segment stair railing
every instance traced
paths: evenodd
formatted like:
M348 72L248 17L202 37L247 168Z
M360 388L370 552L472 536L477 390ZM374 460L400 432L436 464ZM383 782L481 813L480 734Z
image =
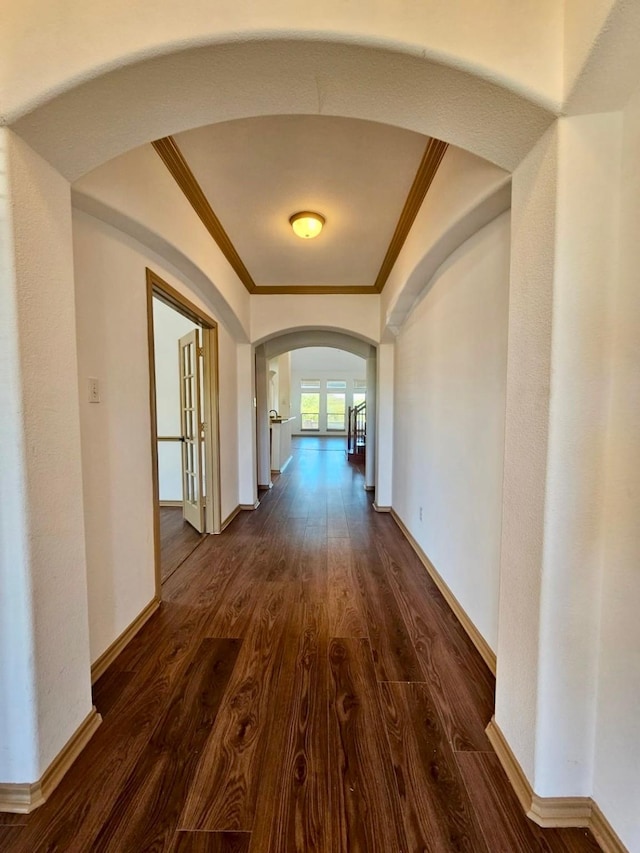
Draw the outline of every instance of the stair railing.
M349 459L356 458L364 458L366 451L366 400L354 407L349 407L348 412L347 453Z

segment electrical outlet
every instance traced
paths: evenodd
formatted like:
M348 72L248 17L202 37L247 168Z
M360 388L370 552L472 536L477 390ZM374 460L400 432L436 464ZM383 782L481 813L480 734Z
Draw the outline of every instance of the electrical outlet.
M423 517L423 509L421 505L419 508L419 519L422 523Z
M96 378L88 378L88 403L100 403L99 380Z

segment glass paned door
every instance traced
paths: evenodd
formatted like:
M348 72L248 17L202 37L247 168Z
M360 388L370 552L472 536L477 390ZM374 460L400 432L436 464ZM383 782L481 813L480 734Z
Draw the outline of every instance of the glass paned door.
M346 403L346 381L338 380L327 380L326 387L327 392L326 397L326 427L327 431L345 431Z
M179 339L182 457L183 501L183 518L199 532L204 532L203 467L203 444L201 406L199 329L196 329Z
M301 423L301 429L304 431L319 431L320 405L320 380L311 379L301 380L301 396L300 401Z

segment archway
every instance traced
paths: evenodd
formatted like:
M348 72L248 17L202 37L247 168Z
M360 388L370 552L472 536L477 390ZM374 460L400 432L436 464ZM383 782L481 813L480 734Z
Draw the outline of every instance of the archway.
M373 491L376 487L376 475L378 459L377 423L378 419L377 368L377 346L348 332L326 329L303 329L277 333L255 345L255 362L257 417L257 444L258 484L270 483L268 396L268 377L267 364L270 359L293 350L309 347L330 347L355 354L366 360L367 402L368 419L367 426L367 452L365 460L365 489ZM386 464L391 464L387 458Z

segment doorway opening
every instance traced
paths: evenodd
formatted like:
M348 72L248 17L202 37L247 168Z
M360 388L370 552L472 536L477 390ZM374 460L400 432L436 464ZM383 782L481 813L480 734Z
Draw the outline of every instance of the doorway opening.
M257 481L259 490L271 489L272 475L280 473L292 458L293 440L296 436L340 437L344 452L351 463L364 465L366 491L374 491L376 479L377 365L377 351L374 345L341 332L325 329L309 329L281 334L255 345L255 380ZM352 427L355 422L360 431L358 435Z
M218 420L218 355L217 322L152 271L147 268L147 300L154 519L154 542L157 597L161 597L162 583L172 575L208 534L220 533L219 425Z

